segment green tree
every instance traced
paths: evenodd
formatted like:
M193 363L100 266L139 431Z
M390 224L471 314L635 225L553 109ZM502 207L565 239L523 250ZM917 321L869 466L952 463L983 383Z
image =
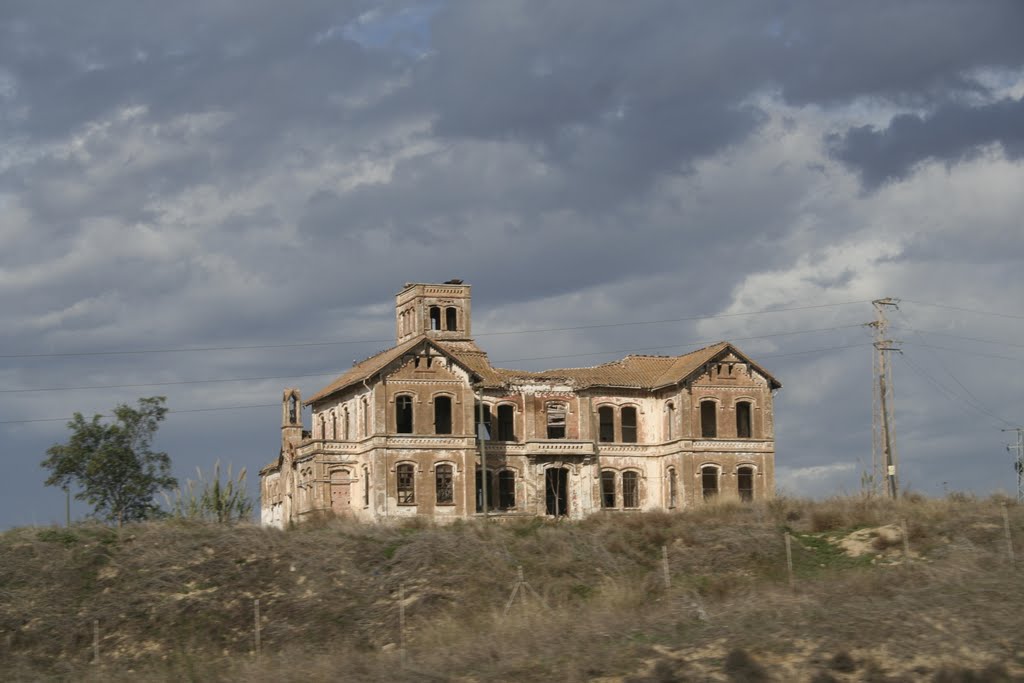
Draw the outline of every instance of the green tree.
M166 453L152 451L151 446L155 432L166 414L165 397L139 398L137 409L121 403L114 410L114 423L104 423L100 414L88 421L78 412L67 425L72 433L67 443L54 445L47 450L48 458L40 464L51 472L45 485L65 487L73 485L80 489L75 498L92 504L96 514L120 526L126 522L144 520L160 511L152 500L158 491L175 487L178 481L170 475L170 458Z

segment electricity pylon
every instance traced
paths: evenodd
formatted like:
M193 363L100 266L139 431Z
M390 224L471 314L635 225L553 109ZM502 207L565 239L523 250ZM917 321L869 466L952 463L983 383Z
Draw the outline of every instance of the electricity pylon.
M883 298L872 301L876 314L876 320L866 324L873 328L875 333L873 367L874 386L873 397L873 429L871 489L873 493L883 492L895 500L898 496L898 460L894 433L895 421L892 370L888 356L890 352L902 352L896 342L888 338L888 321L885 314L886 307L897 308L898 299Z
M1011 452L1016 451L1016 458L1014 464L1014 468L1017 474L1017 498L1018 502L1024 502L1024 428L1018 427L1016 428L1004 429L1000 430L1005 432L1012 431L1017 433L1017 442L1015 446L1007 445L1007 450Z

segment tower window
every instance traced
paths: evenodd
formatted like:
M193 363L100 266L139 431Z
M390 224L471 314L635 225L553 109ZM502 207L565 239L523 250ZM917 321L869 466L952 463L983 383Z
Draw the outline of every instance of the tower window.
M709 438L716 438L717 434L717 404L713 401L708 400L700 402L701 433L702 437Z
M441 308L433 305L429 310L430 330L441 330Z
M397 397L395 405L396 407L396 432L402 434L409 434L413 433L413 406L412 397L404 395Z
M623 443L637 443L637 411L635 407L628 406L621 409L621 438Z
M447 396L437 396L434 400L434 428L435 434L452 434L452 399Z
M457 309L454 307L448 307L445 312L446 324L445 329L449 331L455 331L457 328Z
M736 412L737 434L737 438L752 438L751 403L746 401L736 402Z

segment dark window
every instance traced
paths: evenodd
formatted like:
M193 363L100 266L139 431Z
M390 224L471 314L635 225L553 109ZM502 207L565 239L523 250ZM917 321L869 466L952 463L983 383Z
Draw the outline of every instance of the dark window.
M453 331L457 329L457 309L453 307L448 307L445 312L446 321L446 330Z
M746 401L736 403L736 412L737 434L737 438L751 438L752 434L751 423L751 403Z
M430 308L429 310L430 330L441 330L441 311L440 307L435 306Z
M435 434L452 434L452 401L450 397L444 396L438 396L434 398L434 428Z
M631 471L627 471L622 473L622 495L624 508L635 508L639 507L639 477L637 472Z
M717 407L715 401L703 401L700 405L701 427L701 436L707 438L715 438L717 435Z
M547 439L562 439L566 438L566 424L567 408L565 404L556 402L547 404Z
M623 443L637 443L637 412L635 407L624 407L621 411L621 438Z
M501 470L498 475L498 505L500 509L505 510L515 508L516 503L515 488L516 483L514 470Z
M364 499L363 504L368 507L370 502L370 481L369 472L368 468L364 467L363 469L364 489Z
M410 464L399 464L396 469L397 477L397 496L399 505L411 505L415 503L414 465Z
M704 500L710 500L717 496L718 492L718 487L719 469L714 466L708 465L701 468L702 493Z
M413 404L412 397L408 396L399 396L396 400L396 433L413 434Z
M436 504L452 504L454 501L453 488L453 466L446 464L436 465L435 472Z
M671 508L676 507L678 494L677 485L677 479L676 470L673 468L669 468L667 472L668 486L668 506Z
M363 421L363 436L366 437L370 435L371 429L371 415L369 401L364 397L361 402L362 403ZM411 417L410 420L410 432L412 431L411 424ZM410 416L411 414L411 408L410 410Z
M483 490L481 468L476 468L476 512L484 512ZM487 507L488 511L495 508L494 491L494 482L493 471L488 469L486 474L487 490Z
M754 472L752 467L742 467L737 470L737 481L739 497L741 501L746 502L752 501L754 496Z
M670 402L666 404L666 428L665 430L666 440L670 440L674 439L675 412L674 404Z
M600 477L601 485L601 507L610 509L616 507L616 475L614 471L608 470L603 470Z
M485 403L482 407L483 419L483 424L486 428L485 440L489 440L494 438L492 417L491 412L491 407ZM481 438L480 429L480 423L481 404L477 401L475 416L476 434L477 438Z
M614 409L610 406L602 406L598 408L599 428L599 442L614 442Z
M504 405L499 405L497 410L498 426L497 440L504 441L516 441L514 422L515 411L513 405Z

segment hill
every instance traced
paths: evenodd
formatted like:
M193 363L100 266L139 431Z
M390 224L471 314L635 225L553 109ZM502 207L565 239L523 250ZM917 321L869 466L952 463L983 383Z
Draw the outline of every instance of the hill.
M1000 502L956 496L942 500L916 498L898 503L856 498L811 502L781 498L762 505L722 505L676 514L599 515L578 523L534 519L430 525L370 526L331 521L287 531L167 522L125 527L20 528L0 535L0 672L5 680L232 680L475 681L536 680L662 682L679 680L780 681L1024 680L1023 574L1012 571ZM1007 505L1019 557L1024 549L1024 507ZM259 599L261 656L255 657L254 608ZM785 533L791 533L793 586L787 571ZM526 583L505 611L521 566ZM92 663L96 633L100 662Z

